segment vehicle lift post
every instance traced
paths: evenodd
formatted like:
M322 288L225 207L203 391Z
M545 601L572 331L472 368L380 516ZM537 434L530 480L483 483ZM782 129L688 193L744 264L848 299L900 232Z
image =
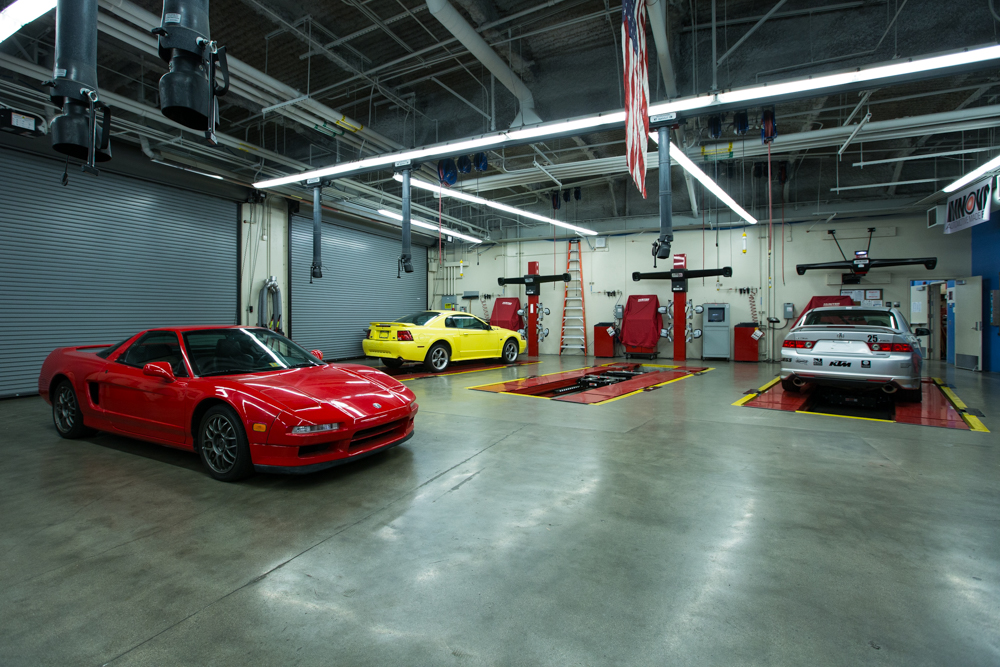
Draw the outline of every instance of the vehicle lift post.
M671 280L671 289L674 295L674 341L673 360L678 361L686 361L686 329L687 319L685 315L687 302L688 279L693 278L721 276L726 277L732 277L732 267L724 267L719 269L712 269L692 270L680 268L669 271L644 273L638 272L633 272L632 277L633 281L648 279L658 280L665 279Z
M537 333L539 309L539 299L541 284L553 282L568 282L572 279L569 273L554 275L539 275L539 262L531 260L528 264L529 274L516 278L498 278L498 285L503 286L509 284L525 284L525 291L528 298L527 326L525 332L528 345L528 355L533 357L538 355L538 347L541 336Z

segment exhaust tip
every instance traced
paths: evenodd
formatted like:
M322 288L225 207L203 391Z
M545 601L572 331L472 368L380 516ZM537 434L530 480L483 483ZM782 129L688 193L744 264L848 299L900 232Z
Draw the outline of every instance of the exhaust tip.
M799 377L795 377L793 380L793 384L798 387L802 387L806 384L805 380Z
M887 394L891 394L896 393L898 389L895 385L890 384L886 384L882 386L882 391Z

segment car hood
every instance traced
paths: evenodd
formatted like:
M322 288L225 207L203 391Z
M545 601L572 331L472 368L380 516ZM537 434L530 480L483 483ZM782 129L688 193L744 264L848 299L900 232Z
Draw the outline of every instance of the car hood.
M353 370L331 365L313 367L231 378L246 388L252 388L276 405L304 419L319 422L331 407L356 420L408 405L413 402L412 393L404 387L393 388L388 382L383 383ZM393 382L387 375L386 380Z

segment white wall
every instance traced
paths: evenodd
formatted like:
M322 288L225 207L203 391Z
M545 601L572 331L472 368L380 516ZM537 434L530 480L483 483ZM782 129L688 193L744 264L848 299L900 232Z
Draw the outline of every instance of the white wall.
M795 264L834 261L842 258L826 230L834 227L840 236L863 232L869 227L895 235L873 239L871 254L876 258L938 256L938 266L933 272L920 267L899 267L873 271L861 284L883 289L884 300L901 302L904 314L908 312L909 280L936 277L952 278L970 275L971 250L967 236L942 234L940 227L928 230L923 216L854 222L786 225L785 233L785 266L782 280L780 224L775 226L772 254L775 264L770 297L768 291L766 224L716 232L702 229L675 231L674 253L686 253L689 269L733 266L732 278L719 278L721 289L716 289L716 278L690 280L688 296L696 304L711 302L730 302L732 324L750 321L749 299L736 291L742 287L757 287L758 318L763 323L770 314L782 318L782 303L794 302L797 315L812 296L840 294L839 271L796 274ZM623 290L622 305L630 294L657 294L662 306L672 300L669 281L631 281L632 271L654 272L651 251L654 233L609 237L607 250L592 250L584 240L582 244L588 342L593 353L592 325L613 319L614 298L605 297L604 291ZM476 290L482 293L514 295L527 302L522 286L498 287L496 277L525 275L528 261L539 261L541 274L563 273L566 266L566 239L499 244L477 254L475 249L462 248L446 250L445 262L465 259L464 277L455 282L457 293ZM551 334L540 346L541 354L558 354L563 294L563 283L544 284L540 301L553 312L544 321ZM868 239L853 238L840 241L847 255L865 247ZM440 307L439 292L431 273L429 289L433 308ZM688 345L688 358L700 358L702 344L697 339ZM672 345L662 338L659 349L661 358L672 357ZM747 231L747 254L742 253L742 232ZM837 284L827 285L827 275L838 275ZM471 312L481 316L482 308L473 301ZM670 262L659 262L657 270L669 270ZM701 315L694 315L694 327L701 327ZM769 348L762 342L762 358L766 358ZM778 331L778 346L785 333ZM768 309L768 300L774 301L774 309Z
M287 282L288 269L287 264L288 253L287 206L285 199L271 196L262 204L243 204L241 208L241 254L240 261L242 278L240 287L242 316L241 323L253 325L257 323L257 303L259 290L269 276L276 276L282 296L283 328L287 332L289 286ZM253 313L248 312L248 306L253 306Z

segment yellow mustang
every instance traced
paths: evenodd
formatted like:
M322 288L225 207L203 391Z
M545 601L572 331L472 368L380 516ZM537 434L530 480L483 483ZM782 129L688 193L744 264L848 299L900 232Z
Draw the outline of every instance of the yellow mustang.
M526 348L526 339L518 332L491 326L480 318L466 313L446 310L438 311L428 310L391 322L371 322L362 346L366 356L378 358L389 368L397 368L406 362L422 362L428 371L443 372L453 360L465 360L491 358L500 358L506 363L513 363Z

